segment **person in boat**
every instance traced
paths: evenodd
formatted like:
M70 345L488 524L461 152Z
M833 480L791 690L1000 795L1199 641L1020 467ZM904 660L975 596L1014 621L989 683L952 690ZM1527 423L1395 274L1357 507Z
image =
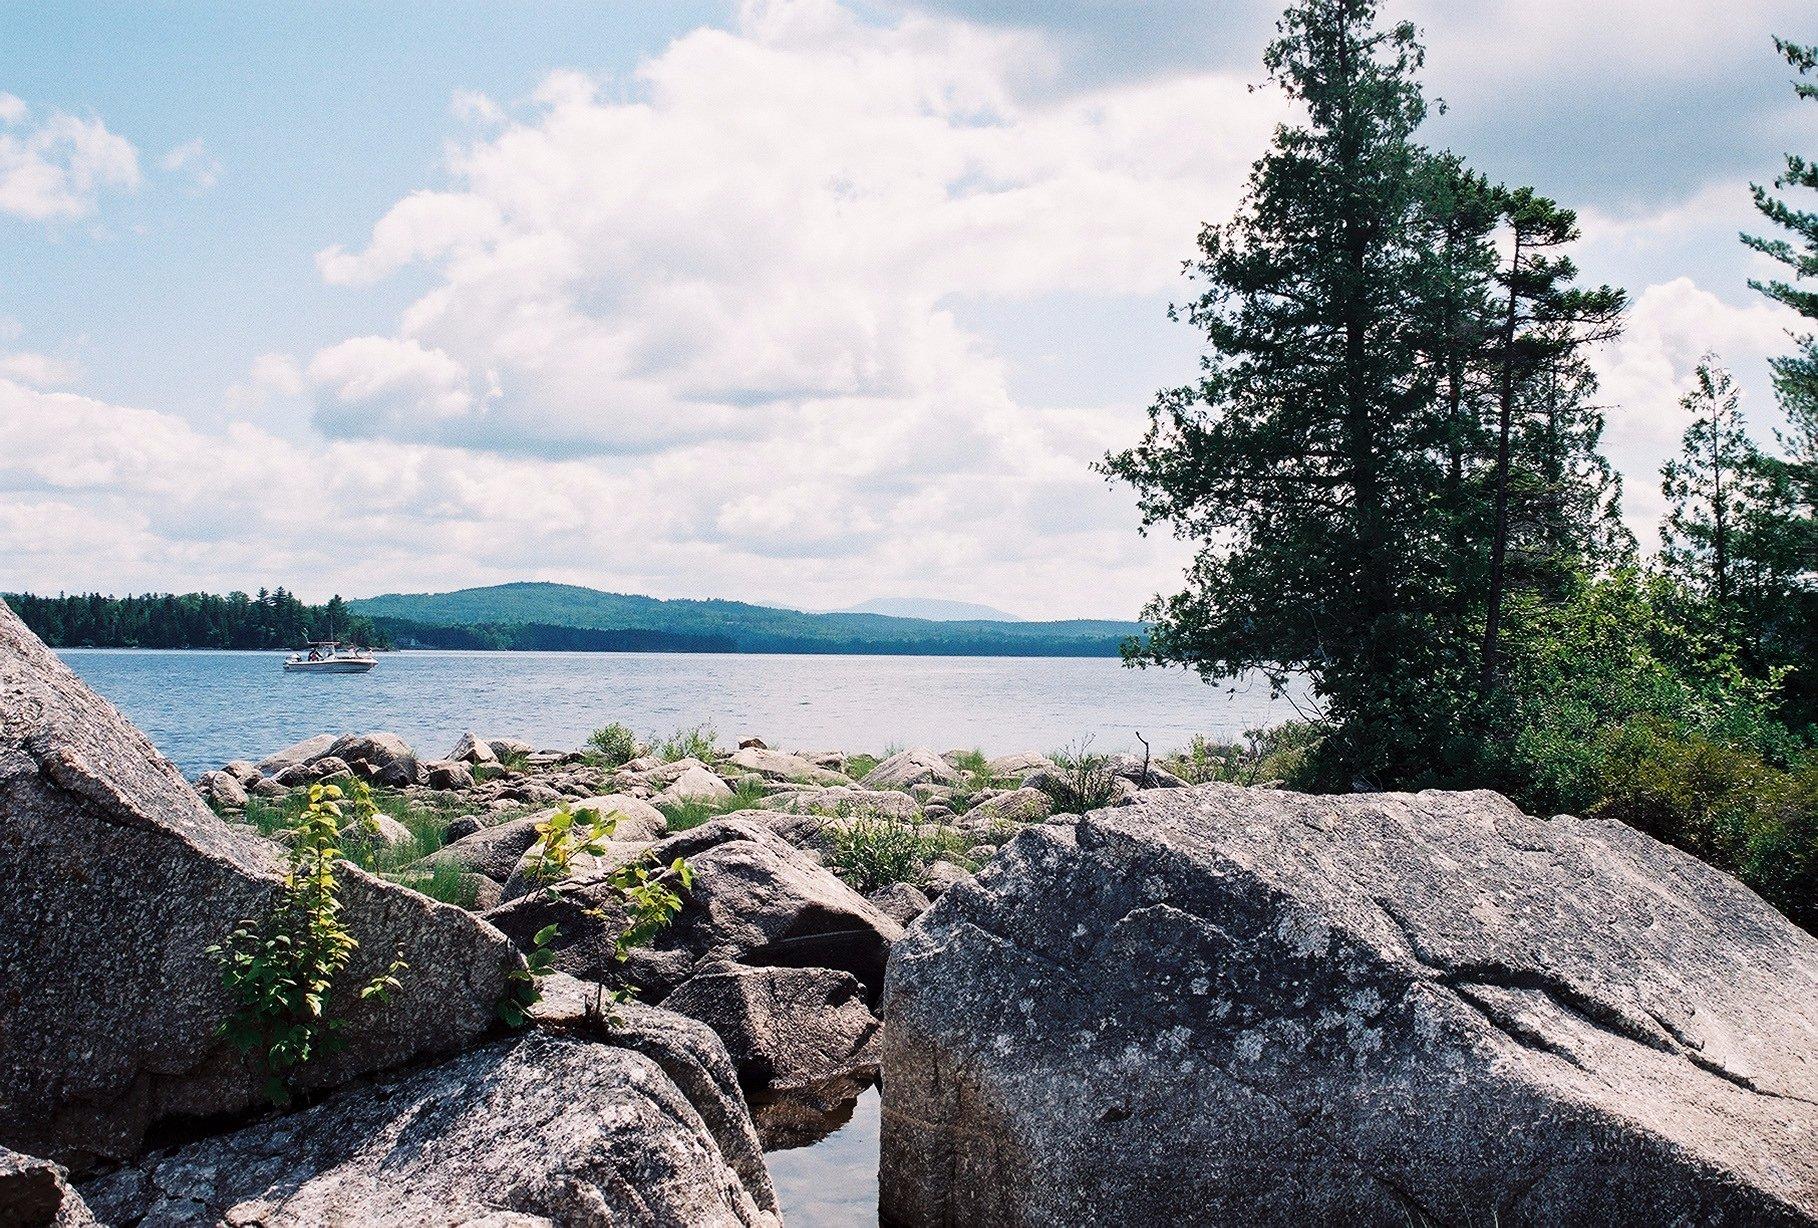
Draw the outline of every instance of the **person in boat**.
M323 659L319 649L312 645L307 656L307 661L316 662Z

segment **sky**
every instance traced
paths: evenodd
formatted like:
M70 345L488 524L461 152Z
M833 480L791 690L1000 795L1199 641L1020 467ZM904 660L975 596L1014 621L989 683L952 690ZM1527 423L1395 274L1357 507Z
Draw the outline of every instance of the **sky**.
M1191 379L1199 340L1167 317L1200 224L1228 217L1284 109L1259 66L1279 5L1242 1L756 0L740 3L413 2L56 5L0 0L0 591L221 591L283 585L314 599L542 579L666 597L721 597L816 609L902 595L982 602L1026 617L1126 617L1177 583L1191 548L1160 533L1139 537L1133 495L1093 473L1092 461L1139 438L1155 390ZM1429 92L1447 104L1423 134L1498 180L1529 184L1581 213L1585 278L1630 291L1627 333L1595 358L1630 525L1652 547L1662 509L1657 471L1688 421L1677 402L1705 350L1734 368L1759 435L1777 425L1765 360L1788 349L1789 316L1746 288L1765 268L1736 239L1756 227L1747 184L1772 179L1786 150L1818 151L1818 107L1797 104L1771 35L1818 41L1808 0L1407 0L1384 9L1423 28Z

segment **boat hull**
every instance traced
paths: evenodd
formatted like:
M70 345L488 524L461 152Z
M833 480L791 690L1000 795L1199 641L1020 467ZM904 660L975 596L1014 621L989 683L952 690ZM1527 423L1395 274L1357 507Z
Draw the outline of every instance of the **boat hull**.
M369 672L378 662L370 660L325 660L312 662L308 661L287 662L282 666L285 672L336 674L348 674Z

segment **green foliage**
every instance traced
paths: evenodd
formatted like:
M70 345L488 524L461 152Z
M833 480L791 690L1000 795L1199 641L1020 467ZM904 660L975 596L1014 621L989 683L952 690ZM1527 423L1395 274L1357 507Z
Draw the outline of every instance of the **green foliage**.
M856 781L869 774L881 761L880 757L865 753L859 753L848 756L845 763L844 772L847 776Z
M496 758L500 767L512 773L521 773L527 771L530 766L528 753L514 748L496 754Z
M707 762L712 760L717 753L717 731L711 723L703 723L692 726L679 728L667 737L659 741L653 740L657 757L666 762L672 762L691 757Z
M605 877L613 902L584 909L587 916L605 921L616 905L620 927L614 941L614 963L623 963L630 951L670 923L682 907L682 898L668 883L672 878L685 891L692 883L692 870L681 857L656 870L645 860L618 866ZM605 853L621 814L592 811L584 821L564 805L536 828L537 840L530 850L526 876L554 899L562 898L561 881L569 876L580 856L596 857ZM505 998L499 1003L499 1014L510 1027L523 1026L529 1010L540 1000L539 978L548 974L552 962L551 945L559 936L559 927L552 923L536 933L525 967L514 973ZM597 1019L608 1019L609 1005L629 999L629 988L597 984L591 1010Z
M606 766L617 767L636 757L638 745L636 736L630 728L622 723L616 722L594 730L587 739L588 745L601 756Z
M410 832L410 839L394 846L374 838L376 829L356 828L346 833L340 856L363 869L421 889L418 882L435 884L436 880L419 875L406 875L406 867L442 847L443 835L450 821L474 812L454 795L440 795L434 802L422 802L396 790L372 789L362 783L357 785L376 817L381 814L397 820ZM283 838L296 824L309 804L309 791L297 789L277 800L251 796L240 818L268 836ZM454 883L443 877L436 889L454 889ZM424 891L434 898L458 902L434 891Z
M222 943L208 949L221 963L224 984L237 1003L237 1011L222 1024L222 1032L241 1052L258 1054L267 1076L267 1093L275 1105L290 1101L288 1078L290 1071L340 1046L336 1033L341 1021L328 1016L328 1002L336 978L347 966L359 942L341 923L335 867L343 836L356 829L372 830L378 810L364 784L355 783L352 794L352 819L344 825L340 789L332 784L311 786L304 807L284 833L289 847L287 867L270 913L263 920L243 919ZM384 1002L407 967L399 956L360 991L360 999Z
M1715 740L1699 732L1644 718L1613 730L1600 741L1604 796L1592 813L1625 821L1732 873L1806 928L1818 927L1818 760L1807 759L1786 770L1775 766L1754 751Z
M1291 721L1269 728L1246 730L1240 743L1218 743L1197 734L1186 749L1159 762L1191 784L1218 782L1252 785L1278 781L1288 788L1300 788L1308 782L1309 756L1317 750L1324 735L1316 725L1301 721Z
M882 816L856 815L835 820L826 830L831 842L826 863L856 890L866 894L896 882L915 882L934 860L945 859L969 866L963 845L949 831L924 832L921 827Z
M701 799L658 802L657 807L666 817L668 830L673 833L691 829L722 815L759 807L767 795L760 784L742 782L735 786L731 797L716 799Z
M522 967L512 969L508 975L506 992L497 1005L497 1014L510 1028L521 1028L529 1022L529 1011L541 1001L540 980L551 972L553 965L552 943L558 935L559 927L553 923L543 927L533 937L532 948Z
M1092 738L1088 736L1075 743L1052 752L1049 756L1059 770L1038 778L1038 786L1047 792L1057 811L1068 813L1083 813L1110 805L1118 796L1117 777L1110 757L1090 752Z

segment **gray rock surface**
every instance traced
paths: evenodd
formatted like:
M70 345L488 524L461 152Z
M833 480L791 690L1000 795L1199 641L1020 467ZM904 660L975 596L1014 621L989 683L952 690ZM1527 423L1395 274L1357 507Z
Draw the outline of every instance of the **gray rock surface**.
M732 797L733 789L717 775L703 766L693 765L674 777L663 790L663 799L673 801L717 801Z
M196 789L202 797L228 809L242 809L247 805L248 798L245 788L239 779L223 770L205 772L197 779Z
M931 901L927 894L915 885L907 883L892 883L868 894L867 899L882 912L906 928L931 907Z
M498 759L490 743L471 730L463 733L447 756L449 760L464 762L474 765L497 763Z
M303 740L268 756L258 762L256 766L262 775L272 776L289 767L310 762L329 753L336 740L336 736L331 734L321 734Z
M407 742L397 735L386 732L341 735L329 748L328 756L342 760L358 776L378 784L396 787L422 783L420 764L414 752Z
M879 1022L866 1005L863 988L851 974L822 968L768 967L756 968L725 962L706 965L665 999L663 1007L711 1026L725 1044L743 1085L752 1090L781 1091L816 1086L838 1078L875 1078Z
M561 931L551 948L557 970L586 979L606 979L620 972L650 1002L658 1002L701 966L721 959L756 966L825 967L851 972L876 999L891 944L901 935L902 928L827 870L767 828L751 821L719 819L650 845L629 846L608 861L639 855L666 866L678 857L686 858L694 877L679 915L620 970L611 963L612 943L621 926L610 889L598 880L575 879L561 886L557 900L542 892L524 892L504 905L487 913L487 919L523 946L544 925L556 923Z
M1143 1223L1814 1224L1818 1206L1818 944L1727 876L1618 823L1529 818L1494 793L1315 797L1212 785L1142 794L1129 806L1023 832L970 885L956 887L896 945L885 1014L882 1216L901 1225Z
M987 764L987 773L995 778L1021 777L1037 770L1052 769L1056 766L1048 756L1032 752L1022 752L993 758Z
M83 1199L67 1182L67 1173L60 1165L0 1147L0 1224L10 1228L89 1228L97 1223Z
M830 816L862 815L886 817L913 822L922 816L922 807L914 797L905 792L854 787L837 786L821 789L810 789L777 793L763 799L762 806L797 813L808 813Z
M928 749L909 749L890 756L876 765L860 782L865 788L877 790L906 790L917 784L956 785L964 779L962 774L938 754Z
M609 1042L538 1032L488 1044L443 1063L346 1091L312 1108L154 1156L83 1187L98 1215L111 1223L227 1223L271 1227L468 1225L508 1228L649 1225L676 1228L781 1225L773 1192L763 1169L725 1055L710 1032L689 1020L633 1009Z
M973 874L965 868L943 859L930 863L923 872L919 886L931 900L937 900L952 888L972 880Z
M263 1102L261 1074L220 1040L217 1029L233 1008L208 947L223 940L241 918L265 916L279 882L277 845L214 816L174 767L110 705L93 693L0 605L0 1144L77 1167L93 1158L131 1156L149 1126L164 1119L232 1112ZM344 866L342 920L361 943L328 1006L343 1023L344 1049L302 1071L302 1086L331 1086L357 1073L460 1047L487 1029L516 955L503 936L464 912ZM388 1005L358 1000L357 989L388 963L399 945L412 969Z
M994 795L974 806L964 817L967 828L999 822L1024 824L1044 821L1052 811L1052 802L1048 795L1040 790L1026 787Z
M474 784L473 772L469 762L455 760L439 760L422 763L424 784L432 790L460 791L472 788Z
M731 767L756 774L769 780L813 783L828 785L845 785L853 783L840 773L822 767L800 756L771 750L760 745L743 747L729 757L728 763Z
M475 831L448 844L414 864L425 869L446 863L502 883L508 879L526 851L538 840L535 828L540 820L535 816L527 816Z

